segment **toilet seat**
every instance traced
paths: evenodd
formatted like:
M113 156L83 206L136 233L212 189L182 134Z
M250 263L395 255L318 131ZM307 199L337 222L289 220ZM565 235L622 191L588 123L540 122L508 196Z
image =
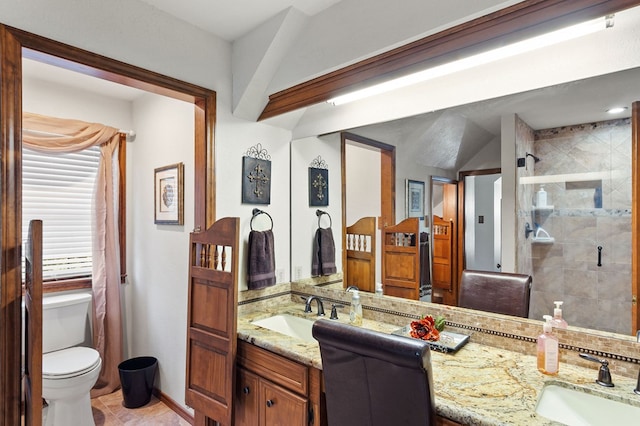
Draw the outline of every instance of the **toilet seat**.
M82 375L96 368L101 362L99 354L95 349L84 347L74 347L43 354L42 369L42 375L44 379L65 379Z

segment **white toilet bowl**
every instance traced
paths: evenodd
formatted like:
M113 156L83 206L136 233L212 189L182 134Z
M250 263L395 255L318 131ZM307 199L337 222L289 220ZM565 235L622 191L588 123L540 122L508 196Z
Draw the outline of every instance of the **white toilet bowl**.
M98 352L92 348L82 347L73 347L43 354L43 385L42 393L49 406L45 409L44 426L70 425L77 426L94 426L90 397L90 391L96 382L100 373L102 362Z

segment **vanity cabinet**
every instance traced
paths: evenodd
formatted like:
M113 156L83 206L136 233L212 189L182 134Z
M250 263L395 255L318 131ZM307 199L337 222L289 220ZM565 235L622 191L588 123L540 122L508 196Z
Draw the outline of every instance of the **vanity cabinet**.
M322 370L304 365L282 356L240 340L237 346L237 360L236 389L234 402L235 426L272 426L277 425L288 426L327 425L326 407L321 399L322 389ZM435 426L462 426L458 423L437 415L435 415Z
M235 425L259 426L274 425L320 425L320 375L319 370L301 364L243 341L238 341L237 364L236 397L234 403Z

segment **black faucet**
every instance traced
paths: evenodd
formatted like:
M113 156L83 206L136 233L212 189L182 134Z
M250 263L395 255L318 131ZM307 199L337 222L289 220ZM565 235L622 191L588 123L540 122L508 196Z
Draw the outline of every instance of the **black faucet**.
M325 316L323 304L321 298L318 296L313 295L313 296L308 297L306 300L304 312L308 313L312 312L311 308L311 304L313 300L316 300L317 304L317 315L320 316Z
M330 319L335 320L339 319L338 316L337 312L337 308L341 308L345 306L344 305L338 304L332 304L332 307Z
M602 386L609 387L614 387L611 376L610 371L608 367L608 361L604 359L600 359L594 356L580 352L579 356L583 358L591 361L598 362L601 364L596 382L598 384Z

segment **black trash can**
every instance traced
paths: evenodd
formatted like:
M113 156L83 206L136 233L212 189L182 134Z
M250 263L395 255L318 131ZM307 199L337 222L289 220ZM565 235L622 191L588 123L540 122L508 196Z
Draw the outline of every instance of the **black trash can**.
M137 408L147 404L151 399L158 362L156 358L148 356L134 358L121 362L118 366L124 401L124 406L128 408Z

